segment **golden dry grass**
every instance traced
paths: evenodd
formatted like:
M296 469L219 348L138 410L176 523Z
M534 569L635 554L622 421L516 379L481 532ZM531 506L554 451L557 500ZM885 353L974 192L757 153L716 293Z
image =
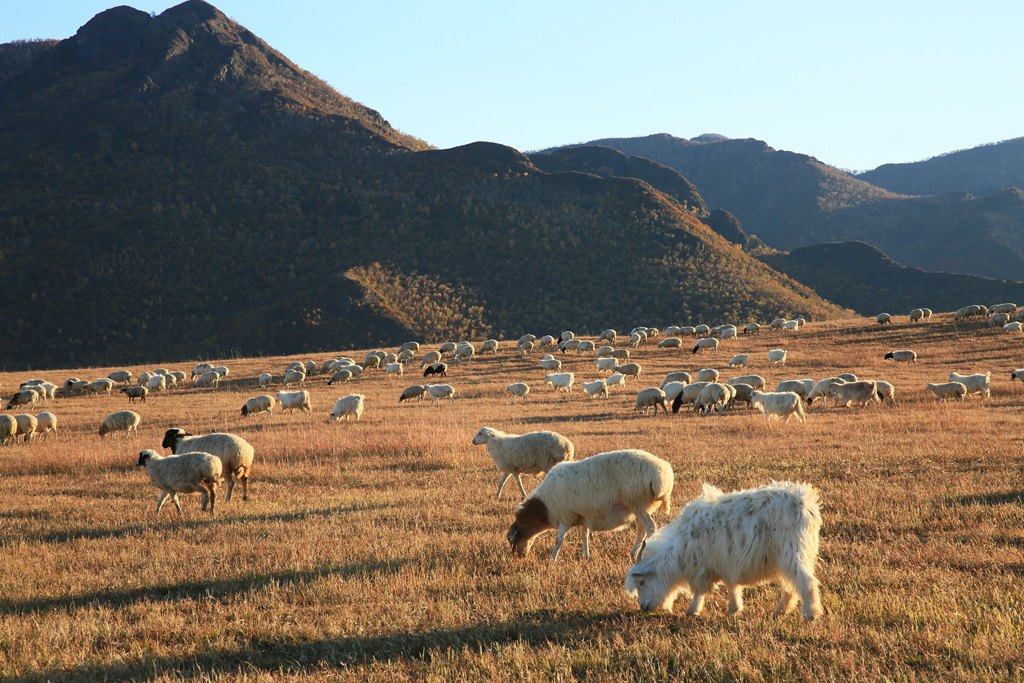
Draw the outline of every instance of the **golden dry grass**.
M106 412L129 407L123 396L61 399L47 405L62 421L59 438L0 450L0 678L48 679L387 680L630 680L705 679L784 680L1021 680L1024 637L1024 490L1019 429L1024 387L1009 382L1009 370L1022 365L1020 338L943 318L926 325L880 328L865 320L812 324L793 336L773 332L727 342L715 358L644 347L634 354L645 370L640 386L657 385L666 371L724 365L734 352L751 352L752 368L770 381L850 372L895 383L899 408L811 412L806 425L772 426L746 409L707 419L688 413L643 419L631 411L637 383L605 400L560 399L541 384L541 370L508 352L453 368L448 379L460 392L454 407L396 403L402 387L422 381L413 368L405 379L387 379L377 370L342 388L311 382L315 413L243 419L238 412L262 369L278 374L290 358L230 360L232 382L218 391L174 390L133 408L144 417L139 438L100 440L95 431ZM749 589L743 616L726 617L724 592L711 596L703 616L644 615L622 591L631 532L596 535L590 562L579 559L579 534L571 533L558 563L549 561L550 534L526 561L511 561L504 539L514 503L514 484L494 501L497 475L484 450L469 443L483 424L518 432L550 428L573 438L579 456L626 447L644 448L670 461L676 472L675 511L696 495L703 480L727 489L760 485L772 479L807 480L820 488L825 507L819 575L827 615L818 623L772 618L774 588ZM168 426L237 432L251 441L258 452L249 501L223 504L213 520L199 511L196 497L186 498L183 519L169 506L154 520L156 491L134 461L140 448L157 447ZM993 400L940 405L922 392L926 381L943 381L948 371L993 371ZM359 424L328 424L326 414L336 397L352 392L367 394L367 412ZM5 393L28 377L104 376L111 368L0 375ZM919 364L894 368L881 360L885 351L905 346L919 352ZM521 379L534 388L529 404L509 406L502 387ZM786 369L766 369L765 350L779 346L790 350ZM566 358L578 381L596 377L591 359Z

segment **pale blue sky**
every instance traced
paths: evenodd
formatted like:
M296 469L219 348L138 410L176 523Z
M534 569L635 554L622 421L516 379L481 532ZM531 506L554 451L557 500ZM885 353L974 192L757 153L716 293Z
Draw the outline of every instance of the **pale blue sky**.
M1024 63L1024 2L871 1L847 2L606 2L602 1L432 2L359 2L316 0L223 0L213 3L295 61L346 94L376 109L395 126L442 148L485 139L527 150L597 138L665 132L687 138L706 132L763 139L776 148L802 152L847 169L867 169L884 162L916 160L951 150L1024 135L1024 95L1018 71ZM0 42L21 38L67 37L96 13L115 4L114 0L0 0ZM135 8L160 12L176 2L136 0Z

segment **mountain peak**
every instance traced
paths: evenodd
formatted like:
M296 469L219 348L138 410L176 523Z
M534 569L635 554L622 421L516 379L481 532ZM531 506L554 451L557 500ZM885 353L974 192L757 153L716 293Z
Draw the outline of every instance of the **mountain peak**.
M184 23L192 24L218 20L226 20L227 18L220 10L213 5L203 0L187 0L162 12L159 18L168 20L175 19Z

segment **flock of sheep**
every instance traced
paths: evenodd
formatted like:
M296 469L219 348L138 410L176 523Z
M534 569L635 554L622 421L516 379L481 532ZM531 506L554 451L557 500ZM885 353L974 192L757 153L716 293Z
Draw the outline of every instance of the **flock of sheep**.
M583 528L583 556L588 558L591 533L635 527L626 587L643 609L670 608L680 592L693 596L687 613L699 613L705 595L719 582L728 588L730 614L742 610L742 587L774 580L783 589L776 613L789 612L800 599L805 619L817 618L822 612L814 570L821 522L817 491L808 484L777 482L755 489L726 494L710 486L660 531L652 515L670 512L674 475L670 463L644 451L632 449L598 454L576 461L573 442L558 433L545 431L517 435L484 426L471 443L484 446L499 471L498 499L510 477L514 479L524 500L515 509L507 540L514 555L526 555L535 539L548 530L557 532L552 558L558 557L566 533L574 526ZM720 414L742 403L770 418L804 419L816 400L834 407L897 402L893 384L845 373L819 380L800 378L784 380L768 392L764 377L746 373L723 381L719 370L705 367L693 376L684 370L669 372L658 386L639 389L633 406L638 413L679 412L684 405L704 415ZM157 514L169 498L181 513L179 495L199 493L202 507L213 515L219 484L226 482L228 502L236 482L241 482L244 501L255 458L253 446L237 435L222 433L195 436L175 427L167 430L162 444L171 454L142 450L137 460L159 492ZM591 399L607 398L611 389L640 379L644 368L629 355L663 335L657 328L639 327L629 331L627 347L614 347L621 335L609 328L592 340L578 339L572 331L547 336L523 335L513 346L524 359L537 350L551 350L537 361L545 384L568 397L576 384L575 373L562 371L562 362L554 353L594 356L596 379L578 384ZM357 381L368 369L380 369L386 377L401 377L420 351L420 343L408 342L393 352L369 351L359 364L351 357L291 363L280 374L281 391L249 397L241 407L241 416L295 410L312 413L311 393L302 386L319 374L331 385ZM40 378L23 381L6 406L30 406L62 396L111 394L117 383L130 402L145 402L150 393L186 384L186 373L161 368L141 374L133 385L131 372L122 369L92 381L71 377L59 386ZM735 325L668 327L656 349L715 353L724 341L761 332L762 326L752 322L739 330ZM492 338L477 348L472 342L446 343L423 354L419 364L424 377L448 377L448 363L463 364L482 354L497 354L501 344ZM36 414L0 415L0 444L30 441L57 433L57 417L49 411ZM926 389L941 399L991 395L991 373L972 375L949 374L947 382L927 385ZM401 391L398 402L425 399L453 402L457 392L451 384L414 384ZM132 410L118 410L103 417L98 434L136 433L142 418ZM350 394L337 399L329 413L330 420L359 420L365 411L365 394ZM216 389L230 369L200 362L191 369L192 387ZM1001 316L1020 315L1011 303L991 307L973 306L956 311L956 320L986 315L1007 326ZM527 381L516 381L505 387L512 403L527 401L531 390ZM766 328L798 333L805 321L778 318ZM770 349L764 358L768 367L785 368L787 349ZM884 355L895 364L917 362L916 352L900 348ZM751 354L734 354L727 367L747 369ZM529 495L521 475L546 475ZM909 316L911 322L929 321L932 311L917 308ZM255 380L265 390L276 378L266 371ZM880 313L878 325L890 324L893 316ZM1023 369L1013 371L1010 378L1024 380Z

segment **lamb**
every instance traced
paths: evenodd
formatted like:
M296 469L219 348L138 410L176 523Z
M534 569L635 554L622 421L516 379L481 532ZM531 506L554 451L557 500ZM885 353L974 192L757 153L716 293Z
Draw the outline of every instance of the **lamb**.
M948 376L948 381L962 383L967 389L968 395L977 393L986 399L991 397L991 371L984 374L966 375L961 375L955 372L951 372Z
M421 368L424 368L435 363L439 362L441 359L441 354L437 351L430 351L424 355L422 359Z
M677 337L668 337L657 343L657 348L682 349L683 347L683 342L681 338Z
M447 399L450 403L454 402L455 389L452 385L446 384L440 384L436 385L426 385L425 387L426 393L431 396L431 403L438 403L442 399Z
M398 400L399 403L411 400L415 398L422 400L424 394L426 390L426 387L422 385L412 385L403 390Z
M353 416L357 422L359 421L364 411L365 399L365 395L359 394L351 394L340 398L335 402L329 415L330 419L334 421L339 421L343 416L347 423Z
M138 398L145 404L148 393L148 389L143 386L127 386L122 388L119 390L128 397L129 403L134 403Z
M639 364L634 362L621 365L617 365L612 369L618 373L636 378L639 378L642 372L642 366Z
M719 345L719 340L713 337L705 337L698 340L692 350L693 355L699 352L716 352Z
M958 398L962 403L967 395L968 391L966 386L959 382L948 382L946 383L930 383L925 386L926 390L932 393L942 401L944 401L949 398Z
M880 380L875 380L877 396L881 405L888 399L894 407L897 403L894 394L894 385L889 382Z
M274 397L269 395L259 395L248 399L243 405L241 409L241 414L243 417L260 413L265 412L271 415L276 402Z
M606 384L608 387L615 386L626 386L626 375L617 372L610 375L606 378Z
M661 388L664 388L669 382L681 382L688 384L692 381L690 373L683 371L674 371L666 374L665 378L661 381Z
M424 369L423 376L424 377L439 375L446 378L447 374L448 365L444 363L435 363Z
M799 395L793 392L761 392L756 390L751 393L749 406L762 412L767 423L773 417L784 418L787 424L792 416L796 415L801 422L805 422L805 415L803 405L803 401Z
M740 354L733 357L728 363L728 367L747 367L749 359L749 354Z
M627 593L636 598L642 611L670 610L680 593L692 595L687 614L693 617L702 611L705 596L721 581L729 592L729 615L743 610L742 588L770 581L780 584L782 593L774 613L779 617L794 608L798 596L802 603L802 614L805 620L814 620L822 615L819 584L815 574L822 520L818 493L809 483L773 482L767 486L725 494L717 488L704 484L702 495L683 509L679 516L648 540L626 578Z
M750 375L747 375L735 377L728 380L727 383L732 385L741 384L747 384L758 390L764 389L766 385L766 380L761 376L754 374Z
M593 532L617 530L632 523L636 530L636 537L630 551L630 558L635 557L644 540L658 530L652 514L660 508L669 514L674 477L670 464L645 451L629 449L598 454L580 461L567 461L554 466L533 493L515 509L515 519L508 532L507 538L514 556L526 556L536 538L548 530L558 529L551 559L557 558L566 533L574 526L583 526L583 558L590 558L589 539Z
M786 380L779 383L775 389L775 393L784 392L791 392L795 393L805 400L808 400L809 396L815 385L815 380L808 378L802 379Z
M260 388L265 388L270 386L272 382L273 378L272 374L268 372L263 372L258 376L257 383Z
M827 389L828 395L835 399L834 407L841 405L846 408L853 402L859 402L862 408L866 407L870 401L880 405L880 400L877 394L877 386L873 380L862 380L855 382L848 382L834 381Z
M510 434L491 427L482 427L472 440L473 445L485 445L488 453L501 475L496 496L498 500L509 477L513 477L520 489L523 498L528 497L521 479L522 474L536 475L549 472L554 466L562 462L574 460L574 446L570 440L558 433L549 431L532 432L522 435Z
M139 453L138 466L144 467L152 482L161 492L157 502L156 512L157 516L167 499L171 499L180 514L182 513L178 494L200 493L203 512L209 507L210 515L214 514L217 487L223 479L223 466L221 460L213 455L203 452L192 452L169 456L162 456L152 450L144 450Z
M391 375L399 377L403 376L403 365L400 363L389 363L385 365L386 375Z
M592 398L596 398L601 397L608 398L608 391L606 381L603 379L599 379L594 381L581 383L581 386L586 394Z
M16 441L18 432L18 426L15 417L6 413L0 416L0 445L8 445L11 441Z
M52 432L56 437L58 426L58 419L52 412L41 412L35 416L37 421L36 430L44 439L48 439L48 435Z
M767 351L768 366L771 367L776 366L783 367L787 359L787 351L782 349L775 349Z
M205 435L191 435L179 428L170 428L165 433L161 447L171 449L173 454L192 452L202 452L209 453L220 459L227 482L227 490L226 501L230 502L236 480L242 483L242 501L247 500L248 483L254 463L254 448L249 442L238 436L228 433L213 433Z
M12 395L5 408L10 409L14 407L24 405L33 406L40 400L40 392L34 389L22 389Z
M16 423L15 441L19 435L24 443L28 443L32 441L37 433L38 425L38 420L34 415L28 414L19 414L14 416Z
M495 339L487 339L482 345L480 351L481 355L489 352L493 355L497 355L498 347L499 349L499 342Z
M216 388L220 382L221 375L215 371L211 370L200 375L194 379L194 386L198 388Z
M909 350L897 350L889 352L884 355L884 360L888 360L890 359L894 361L894 366L902 362L911 363L916 363L917 356L916 352Z
M551 373L544 376L544 382L551 385L552 389L559 391L564 391L567 393L571 393L574 380L574 373Z
M667 397L666 392L660 388L654 387L641 390L637 395L635 402L635 410L640 413L646 415L649 409L653 407L653 412L652 416L656 416L660 406L666 415L668 414Z
M682 406L688 404L695 404L701 393L708 383L704 382L695 382L686 386L675 398L672 405L672 413L677 414Z
M910 311L909 320L912 324L918 322L924 318L924 312L922 308L916 308Z
M660 388L665 392L667 402L674 402L675 398L684 390L688 383L677 381L673 381L665 384Z
M876 321L878 325L883 326L881 325L891 324L892 315L888 313L881 313L876 316Z
M116 432L125 432L127 436L136 433L141 422L141 416L132 411L125 410L111 413L105 417L99 429L99 437L105 437L108 433L112 434Z
M718 370L710 368L706 368L700 370L697 374L695 382L717 382L720 376L720 372Z
M279 391L276 396L277 400L281 405L282 412L287 412L298 409L310 414L312 410L309 391L305 390L300 391Z
M127 384L131 381L132 373L126 370L118 370L111 372L108 376L108 378L115 382Z
M746 334L758 334L762 326L757 323L751 322L744 326L743 333Z
M716 412L720 413L724 411L725 407L735 396L735 391L731 385L709 382L704 387L694 403L694 411L706 413Z
M530 390L528 384L521 382L507 385L506 391L511 394L511 402L515 403L516 397L521 398L523 403L527 402L527 397Z

